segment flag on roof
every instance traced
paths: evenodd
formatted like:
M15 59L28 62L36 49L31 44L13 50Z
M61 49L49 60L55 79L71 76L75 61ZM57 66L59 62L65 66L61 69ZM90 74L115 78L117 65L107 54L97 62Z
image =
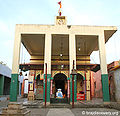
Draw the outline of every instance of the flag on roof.
M61 1L57 3L60 5L60 9L62 6Z

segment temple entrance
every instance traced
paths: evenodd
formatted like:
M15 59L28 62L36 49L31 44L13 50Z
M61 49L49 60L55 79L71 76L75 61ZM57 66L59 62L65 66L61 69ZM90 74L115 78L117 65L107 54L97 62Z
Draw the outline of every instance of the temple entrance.
M53 82L55 86L55 94L54 92L55 96L56 99L56 92L59 90L57 89L61 89L62 95L63 93L63 98L67 97L67 79L66 75L63 74L63 73L59 73L54 76L54 81Z
M68 102L67 97L67 76L66 75L62 73L59 73L54 76L53 85L53 89L54 99L51 100L51 102L56 103L67 103Z
M36 86L35 99L43 99L43 80L40 79L40 74L38 74L36 78Z
M109 79L109 87L110 99L113 103L114 102L116 101L115 96L115 85L113 76L110 76Z
M77 76L77 100L85 100L85 89L84 80L85 80L83 76L82 75L78 73Z

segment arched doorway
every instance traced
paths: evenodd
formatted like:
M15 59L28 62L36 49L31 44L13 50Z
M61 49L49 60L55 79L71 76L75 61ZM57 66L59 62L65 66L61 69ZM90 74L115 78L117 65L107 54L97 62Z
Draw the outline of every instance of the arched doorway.
M77 73L77 100L85 100L85 96L84 91L85 93L85 87L84 80L85 80L83 76L81 74Z
M114 78L112 74L109 78L109 90L110 96L110 100L114 102L116 101L115 96L115 89Z
M38 99L43 99L43 80L40 79L40 74L38 74L36 78L36 87L35 98Z
M59 73L54 76L53 84L54 82L54 87L53 92L55 96L56 99L56 93L58 89L62 89L61 90L63 94L63 98L67 97L67 76L66 75L62 73Z

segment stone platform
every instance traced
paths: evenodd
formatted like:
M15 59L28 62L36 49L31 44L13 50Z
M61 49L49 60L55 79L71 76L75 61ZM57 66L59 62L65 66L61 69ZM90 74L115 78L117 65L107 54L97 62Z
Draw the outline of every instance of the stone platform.
M50 103L69 103L68 99L66 98L50 98Z
M27 107L23 107L21 103L15 102L10 102L8 105L8 107L2 109L2 114L1 112L0 116L30 116L30 111L25 108Z

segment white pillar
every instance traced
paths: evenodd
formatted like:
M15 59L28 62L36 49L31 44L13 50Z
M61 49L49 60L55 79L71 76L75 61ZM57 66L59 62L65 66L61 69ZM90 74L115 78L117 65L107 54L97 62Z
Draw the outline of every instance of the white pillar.
M51 82L50 84L51 76L51 45L52 41L51 43L52 38L51 40L51 34L50 33L46 33L45 38L45 47L44 62L44 73L45 74L46 74L46 68L45 64L47 63L47 88L45 85L45 76L46 75L44 75L44 89L45 87L43 95L43 102L44 100L43 104L44 104L46 99L47 105L50 104L50 86ZM46 93L46 98L45 96ZM47 90L47 94L46 92Z
M19 32L19 27L16 26L15 36L14 43L13 57L12 66L12 74L18 74L19 72L19 68L20 54L21 40L21 34Z
M99 50L100 64L101 70L101 74L108 74L107 71L107 66L106 59L106 55L105 44L104 33L100 35L99 34L98 42L99 46Z
M12 102L16 102L17 100L17 94L18 80L19 67L20 53L21 39L21 35L19 31L19 26L16 26L15 36L14 45L13 55L12 70L11 80L10 95L10 101Z
M45 63L47 63L47 74L51 74L51 44L52 44L51 40L52 42L51 35L52 34L48 33L45 35L45 49L44 62L44 75L46 70Z
M75 34L70 34L69 37L69 53L70 67L70 75L71 73L72 68L73 70L73 59L74 61L74 69L76 69L76 45L75 38Z
M71 73L72 69L73 69L73 60L74 62L74 69L76 69L76 47L75 34L70 34L69 37L69 57L70 65L69 63L70 68L69 66L70 71L70 75ZM75 103L77 101L76 96L77 98L76 94L77 95L76 83L76 79L74 76L74 101ZM73 87L72 82L72 76L71 74L70 76L70 104L72 101L72 96L73 98L72 93L72 85Z
M101 74L102 85L103 99L104 102L109 102L110 101L109 92L109 85L108 76L107 69L106 56L105 45L104 32L100 35L99 36L98 40L99 44L99 52L100 60Z

